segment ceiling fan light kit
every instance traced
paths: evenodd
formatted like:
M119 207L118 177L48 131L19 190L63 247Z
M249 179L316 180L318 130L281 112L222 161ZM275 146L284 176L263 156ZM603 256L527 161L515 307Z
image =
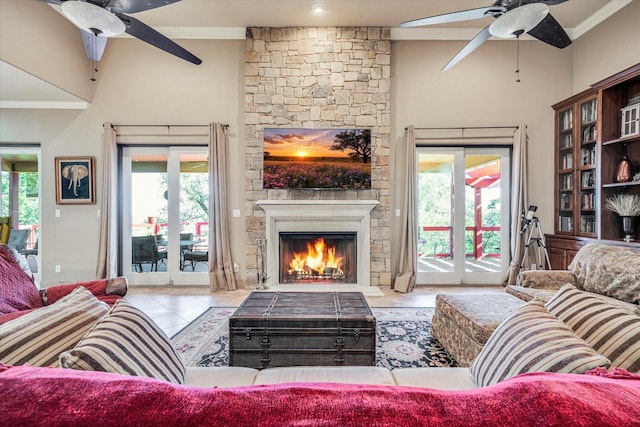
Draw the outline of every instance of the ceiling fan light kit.
M61 10L65 17L82 30L106 37L118 36L126 32L125 24L113 14L105 9L91 3L78 1L67 1L61 4Z
M202 60L153 28L127 14L145 11L169 5L181 0L36 0L41 2L59 6L63 15L76 26L81 29L83 42L88 58L93 62L99 61L105 48L107 38L117 36L125 33L166 52L196 65L202 64ZM91 68L95 71L96 67L94 63ZM91 80L96 80L92 75Z
M566 47L572 43L566 32L549 11L549 6L560 4L569 0L495 0L492 6L460 11L418 19L401 23L401 27L411 27L427 25L443 24L484 18L490 16L497 19L481 31L443 67L442 71L448 70L479 47L492 36L503 38L519 38L521 34L525 33L545 43L561 49Z
M489 31L493 36L501 38L514 38L525 32L527 32L534 28L546 17L549 12L549 6L543 3L531 3L533 4L524 5L498 17L489 27Z

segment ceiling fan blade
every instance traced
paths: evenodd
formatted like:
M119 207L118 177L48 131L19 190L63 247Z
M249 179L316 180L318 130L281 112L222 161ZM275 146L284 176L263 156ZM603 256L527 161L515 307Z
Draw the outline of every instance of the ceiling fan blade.
M431 25L456 22L483 18L487 16L493 16L501 14L507 11L506 7L500 6L493 6L467 10L418 19L416 20L401 22L400 27L410 27Z
M572 42L569 36L557 21L551 14L547 14L547 16L534 28L528 31L528 34L537 39L558 48L562 49L570 45Z
M460 51L442 68L442 71L447 71L464 58L476 49L491 37L489 30L489 26L487 26L479 33Z
M138 20L134 18L120 13L116 13L116 16L122 20L126 27L126 33L158 48L197 65L201 64L202 60L157 31Z
M134 13L149 10L178 2L179 0L103 0L99 1L93 0L92 2L100 4L100 3L105 4L101 6L106 8L112 12L117 13Z

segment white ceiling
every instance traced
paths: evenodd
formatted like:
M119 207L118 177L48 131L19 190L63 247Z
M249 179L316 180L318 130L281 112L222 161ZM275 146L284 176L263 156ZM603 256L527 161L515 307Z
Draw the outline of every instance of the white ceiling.
M494 0L183 0L176 3L149 11L136 13L135 17L171 38L186 39L244 38L245 27L259 26L272 27L334 26L387 26L392 28L392 40L469 40L483 28L491 22L492 18L417 28L399 28L400 22L461 10L490 6ZM48 105L52 108L86 108L86 104L69 94L17 69L0 60L0 108L41 108ZM633 0L570 0L550 8L552 14L574 40ZM315 15L310 7L317 2L325 3L324 15Z

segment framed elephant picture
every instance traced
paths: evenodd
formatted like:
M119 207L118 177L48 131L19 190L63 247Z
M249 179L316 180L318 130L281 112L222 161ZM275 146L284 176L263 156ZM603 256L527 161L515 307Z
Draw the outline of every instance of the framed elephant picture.
M95 157L55 157L55 164L56 204L95 204L95 171L94 169Z

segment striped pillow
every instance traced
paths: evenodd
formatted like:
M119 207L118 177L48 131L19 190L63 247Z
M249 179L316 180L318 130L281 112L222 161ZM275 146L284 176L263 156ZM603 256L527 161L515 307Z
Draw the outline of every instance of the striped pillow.
M43 307L0 325L0 362L10 365L17 365L28 364L34 366L58 366L58 357L61 352L73 348L96 323L108 313L109 309L107 304L98 300L93 294L83 287L79 287L52 305Z
M640 317L628 311L610 304L567 283L546 303L546 309L574 330L576 334L584 340L598 352L611 360L611 366L627 369L628 371L640 373Z
M547 312L542 302L535 300L529 302L513 313L498 326L470 367L471 372L478 386L487 386L517 375L528 372L583 373L595 367L608 367L611 362L603 356L598 354L582 340L566 325Z
M122 299L117 301L111 310L110 314L95 326L80 342L76 347L60 355L60 367L82 370L100 371L156 378L179 384L184 384L186 370L184 365L172 346L168 338L150 318L127 301Z

